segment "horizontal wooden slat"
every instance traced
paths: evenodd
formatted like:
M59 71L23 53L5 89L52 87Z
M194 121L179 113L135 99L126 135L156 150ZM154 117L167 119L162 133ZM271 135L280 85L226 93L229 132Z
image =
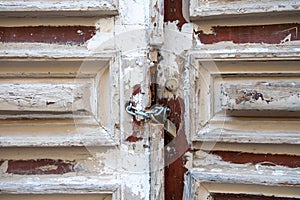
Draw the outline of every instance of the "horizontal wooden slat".
M193 20L221 19L228 17L250 16L254 16L259 17L266 15L279 16L285 14L289 15L290 14L297 14L300 8L299 1L295 0L287 0L289 1L279 0L274 1L270 0L262 0L258 2L253 1L249 0L246 1L242 0L230 1L224 0L216 1L196 0L192 0L192 3L190 7L190 18Z
M47 200L58 200L56 199L63 200L111 200L111 195L101 194L72 194L60 194L62 195L56 194L40 195L36 195L12 194L0 194L0 198L3 200L16 200L20 199L25 200L42 200L40 199Z
M24 1L10 0L1 0L0 5L0 17L34 17L39 16L39 17L43 16L47 17L68 16L90 16L88 17L95 16L100 16L115 15L118 13L117 8L115 2L110 0L90 1L77 0L55 1L57 0L51 1L40 1L32 0L28 1L22 0Z
M104 176L100 177L90 176L47 176L43 177L27 176L28 177L16 176L12 177L1 177L0 188L1 194L99 194L103 193L110 194L115 192L119 187L117 180L110 176L106 177Z
M191 172L193 177L198 180L202 182L215 182L220 183L243 184L256 184L260 185L279 186L288 186L299 187L300 183L300 177L295 171L293 172L287 169L284 171L278 171L278 175L271 175L277 173L272 170L268 171L269 170L260 170L256 172L254 171L252 172L245 169L238 168L225 170L219 170L219 172L209 169L200 168L202 169L193 169ZM215 166L216 170L219 167Z
M86 117L86 120L77 118L67 120L57 119L52 119L48 120L44 119L21 120L9 121L5 120L0 121L1 124L0 129L0 146L5 147L33 147L70 146L114 146L117 142L113 140L113 139L109 132L102 127L94 120L89 117Z
M80 111L89 113L92 109L90 104L92 89L92 80L85 80L85 82L79 83L69 79L33 79L9 79L3 80L0 80L0 114L10 113L14 115L19 112L26 111L30 113L30 111L42 114L45 113L71 113L76 111Z
M68 60L72 59L73 60L80 60L81 62L91 60L98 59L99 61L103 60L107 62L109 60L113 57L117 55L117 52L113 50L104 50L99 47L99 48L93 51L88 50L85 46L71 45L49 44L45 43L4 43L0 45L0 60L5 59L26 59L27 62L34 59L45 60L53 59Z
M300 50L299 46L295 44L275 45L270 45L266 44L262 45L252 44L238 45L228 44L216 44L214 45L202 47L199 44L198 48L191 51L191 55L199 60L219 61L230 60L259 60L257 59L264 60L299 60Z

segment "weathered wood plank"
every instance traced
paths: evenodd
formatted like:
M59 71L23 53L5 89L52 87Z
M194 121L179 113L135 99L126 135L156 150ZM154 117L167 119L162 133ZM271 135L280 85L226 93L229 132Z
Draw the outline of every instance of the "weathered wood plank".
M88 112L92 111L90 103L91 99L92 85L91 81L87 80L86 83L77 83L71 80L53 80L41 79L37 81L28 79L21 80L14 80L14 83L11 81L0 80L0 114L4 112L15 114L21 111L35 111L41 113L49 112L68 113L75 111L83 111Z
M37 59L41 61L52 59L60 59L64 60L69 59L84 61L91 59L96 59L108 61L117 54L115 50L111 50L102 51L102 49L98 50L90 51L84 46L66 45L55 44L39 43L32 44L34 43L4 43L0 45L0 59L26 59L27 61Z
M43 146L41 147L62 146L115 146L117 142L112 137L109 132L102 127L94 120L88 118L87 120L75 119L75 121L72 119L66 120L58 119L44 120L46 119L20 120L16 120L15 122L11 122L1 121L0 132L0 146L5 147L36 147Z
M272 186L279 186L300 187L300 179L299 168L291 168L270 163L266 166L264 162L253 164L249 163L241 164L233 164L229 162L223 161L219 156L207 153L208 152L199 151L195 153L193 164L194 162L194 167L191 171L192 176L197 180L201 182L227 183L238 184L252 184Z
M269 81L267 80L262 82L260 81L254 81L245 77L248 83L244 85L244 80L233 82L224 82L221 86L221 97L220 102L223 110L237 111L241 111L245 110L250 111L282 111L286 112L293 111L300 111L300 81L288 80ZM231 114L228 111L227 114ZM259 116L261 114L257 113Z
M165 162L164 159L164 150L165 152L164 145L164 129L162 124L156 125L158 124L151 124L150 127L151 138L150 143L150 175L151 177L150 200L164 199L164 167Z
M299 11L299 1L295 0L283 1L285 0L278 0L274 1L270 0L262 0L258 2L238 0L234 1L220 0L222 1L193 0L190 9L190 16L192 20L222 19L226 16L226 17L251 16L253 15L258 16L266 15L266 14L275 16L283 13L287 13L287 14Z
M118 181L112 177L98 176L57 176L35 177L29 177L15 176L13 177L10 176L6 177L1 177L0 188L1 194L16 194L20 193L25 194L97 194L102 193L111 194L117 191L119 187Z
M299 45L294 44L278 45L273 45L275 44L270 45L266 44L262 45L252 44L237 45L231 44L217 44L215 45L205 45L205 47L198 45L196 49L191 51L191 55L199 60L208 60L210 61L215 60L215 61L219 60L223 61L228 60L235 60L233 61L242 60L259 60L257 59L264 60L299 60L300 50Z
M49 17L62 16L73 16L71 17L80 16L99 16L114 15L119 14L115 2L111 0L91 1L87 2L87 1L78 0L56 1L42 1L44 2L32 0L28 1L19 1L15 0L11 1L3 0L0 3L0 17L24 17L45 16Z

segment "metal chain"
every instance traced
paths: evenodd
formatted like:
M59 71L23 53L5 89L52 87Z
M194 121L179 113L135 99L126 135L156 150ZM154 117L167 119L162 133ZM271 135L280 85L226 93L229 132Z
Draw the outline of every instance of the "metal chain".
M149 119L161 115L163 112L163 121L167 120L166 119L166 112L170 110L168 107L156 106L150 109L150 111L144 111L140 110L135 107L134 107L132 103L128 103L130 104L126 107L126 112L133 116L137 116L138 115L144 117L144 119ZM155 121L157 121L156 119Z

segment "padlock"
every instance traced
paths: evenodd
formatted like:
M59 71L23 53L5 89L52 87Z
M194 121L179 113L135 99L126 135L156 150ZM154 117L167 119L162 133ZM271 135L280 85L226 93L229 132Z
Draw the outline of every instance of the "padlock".
M164 124L164 130L166 130L172 137L176 137L176 128L175 124L168 119L167 119Z

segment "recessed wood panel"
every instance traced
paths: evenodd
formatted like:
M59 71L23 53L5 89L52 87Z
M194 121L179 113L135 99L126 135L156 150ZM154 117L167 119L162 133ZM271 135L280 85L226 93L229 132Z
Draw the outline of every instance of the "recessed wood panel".
M111 101L110 97L111 85L109 58L88 58L84 59L72 58L50 59L46 60L37 58L17 59L2 59L0 62L1 67L0 72L0 122L1 126L0 130L1 146L63 146L110 145L114 143L113 139L108 132L111 121L110 108Z
M223 78L219 86L220 88L220 99L221 109L227 111L227 115L242 115L247 116L254 115L261 116L263 115L272 117L280 115L285 116L298 116L300 109L300 81L299 77L262 77L257 78L255 77L248 77L246 76L242 78Z
M195 99L192 103L193 109L192 111L195 115L194 121L196 129L195 140L207 141L254 143L293 143L298 144L300 140L299 130L300 102L300 80L299 61L264 61L251 61L200 61L197 70L200 74L197 74L195 89L194 93Z
M90 104L93 100L91 98L91 93L93 88L92 81L88 79L80 82L69 79L31 79L26 79L4 79L0 80L0 114L6 115L8 114L29 113L53 114L66 113L70 113L78 111L89 113L92 109Z

